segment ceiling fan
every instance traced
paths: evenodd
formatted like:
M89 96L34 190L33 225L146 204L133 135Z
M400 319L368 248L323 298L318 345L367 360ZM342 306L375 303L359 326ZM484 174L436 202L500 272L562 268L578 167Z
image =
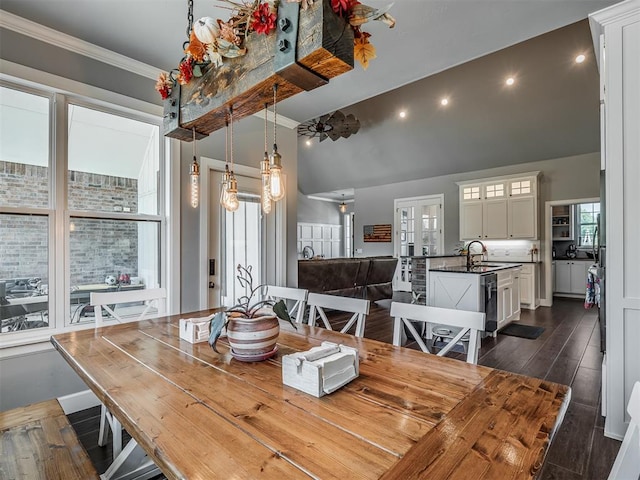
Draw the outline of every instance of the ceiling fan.
M352 114L345 115L339 110L331 114L327 114L315 119L310 120L299 125L297 129L299 136L318 137L320 142L328 138L334 141L340 138L347 138L359 131L360 125L360 121Z

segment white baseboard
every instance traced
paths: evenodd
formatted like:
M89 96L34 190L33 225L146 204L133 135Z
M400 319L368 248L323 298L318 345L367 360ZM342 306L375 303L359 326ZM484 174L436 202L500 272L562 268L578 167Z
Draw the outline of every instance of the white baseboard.
M60 397L57 398L65 414L66 415L101 405L100 400L89 390L83 391Z

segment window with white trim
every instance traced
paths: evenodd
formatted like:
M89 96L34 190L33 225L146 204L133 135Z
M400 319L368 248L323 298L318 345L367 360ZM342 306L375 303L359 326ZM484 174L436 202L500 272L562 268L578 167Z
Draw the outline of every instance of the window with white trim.
M39 331L48 334L94 324L93 310L88 305L91 292L160 287L162 266L160 252L165 239L163 214L164 196L164 142L160 132L161 119L97 103L90 100L3 82L0 86L0 316L1 320L0 341L11 338L13 345Z

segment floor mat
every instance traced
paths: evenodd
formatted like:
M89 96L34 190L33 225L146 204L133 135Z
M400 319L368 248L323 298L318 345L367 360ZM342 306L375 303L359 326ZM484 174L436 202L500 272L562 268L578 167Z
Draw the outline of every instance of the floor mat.
M519 324L512 323L497 333L501 334L529 339L535 339L539 337L544 331L544 327L534 326Z

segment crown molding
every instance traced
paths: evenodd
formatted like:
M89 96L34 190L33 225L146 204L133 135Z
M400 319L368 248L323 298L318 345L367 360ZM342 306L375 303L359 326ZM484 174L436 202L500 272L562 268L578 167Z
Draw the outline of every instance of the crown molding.
M0 9L0 27L73 52L153 80L156 80L162 69L144 63L55 30L11 13ZM285 128L296 129L300 122L278 114L277 124ZM267 120L273 123L274 112L267 110ZM253 115L260 118L264 118L264 110Z
M146 64L117 53L44 26L0 9L0 27L10 30L18 33L96 60L150 79L155 80L162 69Z
M291 129L296 129L300 123L292 119L282 115L278 114L277 117L277 124L280 126ZM267 110L267 120L272 123L274 119L274 115L272 110ZM252 115L264 120L264 109Z

